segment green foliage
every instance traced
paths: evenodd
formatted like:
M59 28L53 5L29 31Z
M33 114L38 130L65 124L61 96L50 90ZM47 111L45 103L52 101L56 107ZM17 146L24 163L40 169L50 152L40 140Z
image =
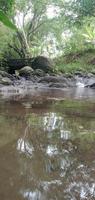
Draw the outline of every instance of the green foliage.
M57 72L61 72L59 71L66 73L75 73L76 71L87 72L87 73L89 72L93 72L95 68L95 67L91 62L95 57L95 50L91 49L93 50L90 49L88 50L86 50L82 52L83 51L71 53L67 55L61 56L60 57L55 59L55 63Z
M0 59L3 58L4 54L5 51L6 53L6 50L9 51L8 44L9 43L11 43L13 35L13 31L9 31L11 30L9 29L1 23L0 24Z
M7 0L9 1L4 0L0 0L0 21L6 26L12 29L17 30L16 26L14 26L16 25L12 23L8 16L11 11L13 3L14 3L14 0Z
M0 21L6 26L12 29L16 30L17 28L16 27L9 19L3 12L4 11L0 11Z
M91 0L74 0L70 1L64 0L26 0L18 1L20 0L15 0L15 6L13 6L14 0L5 1L1 0L0 3L0 19L5 25L14 29L16 28L15 25L19 28L9 36L10 34L6 36L6 30L2 39L0 37L0 43L3 48L1 48L0 55L4 55L4 57L9 57L22 58L35 56L46 53L50 56L62 55L79 52L89 49L95 48L95 17L94 19L95 4L94 0L90 1ZM78 61L77 65L75 62L67 66L65 70L65 65L63 66L62 62L59 60L58 70L60 67L64 71L68 71L72 70L73 71L84 68L89 68L88 64L85 65L85 61L82 66ZM54 15L48 16L47 12L49 8L53 9ZM13 25L7 16L10 16L10 18L14 23ZM8 14L5 16L4 12ZM2 30L4 29L1 25ZM7 39L10 37L10 40Z
M64 4L61 10L62 12L61 11L61 16L64 16L66 21L68 25L68 26L72 26L72 24L77 26L81 26L83 22L84 17L88 17L86 16L93 17L91 16L95 17L95 0L70 0L72 1L67 2L69 1L64 1Z
M11 11L12 7L14 3L14 0L0 0L0 10L1 10L5 13L9 13L7 12Z
M95 16L95 0L77 0L76 3L77 6L79 6L77 10L78 13L84 16L88 16L87 15L91 16Z
M51 39L47 40L51 34L54 37L60 38L61 30L63 30L59 28L59 23L56 19L58 18L52 19L47 17L47 9L49 5L52 5L52 1L51 0L45 1L47 0L41 1L43 0L37 1L39 0L33 1L28 1L22 0L21 2L17 0L16 0L15 7L16 9L14 10L13 17L12 17L17 25L18 26L18 30L16 34L15 33L13 39L13 43L11 46L11 51L13 48L13 53L16 49L16 55L18 51L18 56L16 57L28 57L34 56L38 54L42 54L45 48L50 54L48 46L50 45ZM21 17L19 13L21 13L22 17L22 22L17 24L17 21L14 20L18 18L19 23L21 19ZM19 44L19 45L16 44L20 43Z

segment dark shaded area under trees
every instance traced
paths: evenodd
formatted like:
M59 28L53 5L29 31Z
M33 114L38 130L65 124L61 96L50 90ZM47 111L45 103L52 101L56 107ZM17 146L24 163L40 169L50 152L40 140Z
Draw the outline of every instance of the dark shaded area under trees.
M39 56L31 58L19 59L9 59L0 61L0 65L3 67L7 66L6 67L7 71L11 74L14 74L16 69L17 70L18 70L25 66L31 66L34 70L37 69L41 69L45 72L49 72L53 70L52 69L53 64L51 60L50 59L43 56Z

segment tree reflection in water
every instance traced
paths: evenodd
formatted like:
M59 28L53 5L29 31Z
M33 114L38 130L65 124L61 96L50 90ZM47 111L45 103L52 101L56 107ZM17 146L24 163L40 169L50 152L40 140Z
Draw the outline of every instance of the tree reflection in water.
M49 112L51 113L46 113L42 115L36 114L29 114L27 126L23 137L18 140L17 145L17 149L21 154L21 152L26 155L26 159L20 156L19 158L21 169L27 177L27 184L24 183L20 191L24 198L30 200L49 200L53 199L54 200L58 199L68 200L88 199L89 200L95 198L95 163L93 157L95 151L91 149L95 142L93 141L94 136L89 138L88 135L88 130L84 132L83 119L79 119L77 122L77 119L67 118L65 115L53 112ZM88 126L92 127L90 121ZM23 167L25 164L27 168L23 169ZM94 132L91 130L93 136ZM86 154L88 155L86 158Z
M44 200L43 196L42 196L41 192L36 189L35 191L25 190L27 191L21 191L22 194L25 199L32 200L40 200L38 199Z
M0 105L0 173L0 199L5 200L68 200L95 200L95 102L83 101L79 100L75 101L71 99L62 100L58 101L48 102L41 99L41 103L37 102L32 102L32 98L26 99L7 101L6 102L2 101Z
M28 134L30 126L29 123L26 128L25 127L25 131L24 134L22 138L18 139L17 145L17 149L20 153L24 153L29 156L32 156L34 149L32 145L31 146L27 139L28 137L29 132Z
M27 155L32 156L34 149L29 143L29 142L26 141L22 138L18 140L17 149L18 150L22 153L25 153Z

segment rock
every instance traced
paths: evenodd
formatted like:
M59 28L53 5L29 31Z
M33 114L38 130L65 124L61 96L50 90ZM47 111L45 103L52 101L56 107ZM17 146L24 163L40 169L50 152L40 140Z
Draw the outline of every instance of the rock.
M7 85L12 85L14 83L7 77L2 77L0 80L0 84Z
M95 89L95 84L94 82L91 86L90 84L90 88Z
M94 88L95 88L95 76L94 75L92 76L88 76L88 79L87 77L85 87Z
M60 82L58 83L66 82L68 80L66 78L58 76L59 77L51 76L44 76L46 77L42 77L39 81L39 82L43 82L50 83L51 82L56 83Z
M78 71L74 73L74 75L82 77L84 76L82 72L80 71Z
M69 73L65 73L64 76L67 78L74 78L74 76L73 75Z
M84 86L90 88L95 89L95 82L91 84L86 84L88 85Z
M2 78L2 77L1 73L0 76L0 82Z
M29 66L26 66L22 68L19 70L19 75L21 76L28 77L32 75L33 75L34 70Z
M36 71L35 69L33 74L37 76L42 77L46 74L45 73L44 71L40 69L36 69Z
M95 76L93 75L95 74L90 73L86 73L88 74L85 74L84 78L89 78L89 79Z
M12 80L14 80L14 77L10 74L4 71L0 70L0 74L2 77L6 77Z
M3 77L8 77L9 75L7 72L0 70L0 75Z
M88 78L86 83L86 87L89 87L95 83L95 77L91 77L89 78Z
M44 71L45 72L49 72L50 71L51 72L52 71L53 63L49 58L42 56L39 56L35 57L32 63L32 66L34 70L36 69L40 69Z
M69 78L68 78L61 76L56 77L58 76L46 76L39 79L41 80L37 81L40 83L44 83L49 84L49 87L72 87L76 86L76 79L73 78L75 77Z
M37 69L41 69L45 72L49 72L49 71L51 72L52 71L53 63L49 58L42 56L36 56L38 57L34 57L25 59L24 58L20 59L9 59L6 61L8 66L9 66L8 71L10 74L14 74L16 70L19 70L25 66L31 66L34 70Z
M64 88L68 87L68 84L64 83L51 83L50 82L49 87L60 88Z

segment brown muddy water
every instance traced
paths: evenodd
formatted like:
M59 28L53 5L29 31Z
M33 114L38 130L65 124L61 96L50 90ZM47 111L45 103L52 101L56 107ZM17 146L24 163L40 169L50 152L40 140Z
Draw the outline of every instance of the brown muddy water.
M95 200L95 90L86 89L80 88L82 89L58 90L35 90L25 93L19 93L5 92L0 94L0 200L87 200Z

